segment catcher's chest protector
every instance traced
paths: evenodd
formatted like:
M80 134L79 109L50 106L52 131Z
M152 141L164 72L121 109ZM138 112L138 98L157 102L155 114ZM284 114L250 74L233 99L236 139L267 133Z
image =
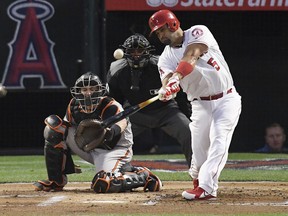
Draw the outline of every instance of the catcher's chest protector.
M102 120L102 116L101 115L103 111L103 109L114 99L107 97L103 97L98 105L96 109L93 113L86 113L82 112L79 102L78 102L75 100L72 101L70 106L71 108L72 117L77 125L83 120L88 119L93 119Z

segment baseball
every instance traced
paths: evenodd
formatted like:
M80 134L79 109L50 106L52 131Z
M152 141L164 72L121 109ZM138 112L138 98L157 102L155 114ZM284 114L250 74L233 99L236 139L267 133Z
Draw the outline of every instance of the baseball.
M115 59L119 59L123 58L124 54L123 50L121 49L117 49L115 50L113 55Z
M7 90L4 85L3 87L0 83L0 97L5 97L7 93Z

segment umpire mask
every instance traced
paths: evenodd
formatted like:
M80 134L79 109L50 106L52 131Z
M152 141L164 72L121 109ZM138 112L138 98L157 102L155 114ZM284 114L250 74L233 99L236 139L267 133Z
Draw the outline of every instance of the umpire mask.
M107 90L105 84L104 86L99 78L99 77L94 74L90 72L84 74L79 78L75 81L75 86L70 89L70 91L73 97L74 98L78 101L82 110L86 113L90 113L94 112L98 105L101 98L105 95Z
M149 41L142 35L138 33L136 33L125 40L124 44L120 46L124 51L124 56L128 63L131 69L131 90L136 91L140 90L139 84L142 72L142 68L148 63L151 56L150 51L154 51L154 47L150 45Z
M124 56L126 59L128 63L131 68L140 68L145 66L148 62L151 55L150 52L155 50L153 46L151 46L148 40L142 35L138 33L136 33L125 40L124 44L120 46L124 51Z

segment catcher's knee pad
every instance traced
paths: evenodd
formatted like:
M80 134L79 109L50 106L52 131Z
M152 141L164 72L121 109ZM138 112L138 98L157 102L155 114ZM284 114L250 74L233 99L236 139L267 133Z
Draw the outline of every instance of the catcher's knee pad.
M62 120L59 116L55 115L51 115L45 119L45 122L46 126L43 134L46 141L53 145L57 145L58 144L66 138L68 130L67 129L69 125L68 123Z

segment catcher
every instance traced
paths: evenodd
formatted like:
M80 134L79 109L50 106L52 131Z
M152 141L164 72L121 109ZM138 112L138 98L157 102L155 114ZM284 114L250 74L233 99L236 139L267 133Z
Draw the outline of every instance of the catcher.
M61 191L67 183L67 174L75 173L80 168L75 167L70 153L73 152L86 161L94 165L96 174L92 181L91 188L97 193L130 191L134 188L143 187L145 191L158 191L162 189L162 184L159 178L144 167L134 167L130 165L133 154L132 148L133 140L129 119L124 119L111 126L110 128L103 128L100 122L122 111L122 106L112 98L105 96L106 92L106 87L101 82L98 76L88 72L77 79L75 85L70 91L73 97L68 105L65 117L62 119L56 115L51 115L45 119L46 126L44 130L45 145L44 152L48 176L48 180L40 180L33 184L36 191Z

